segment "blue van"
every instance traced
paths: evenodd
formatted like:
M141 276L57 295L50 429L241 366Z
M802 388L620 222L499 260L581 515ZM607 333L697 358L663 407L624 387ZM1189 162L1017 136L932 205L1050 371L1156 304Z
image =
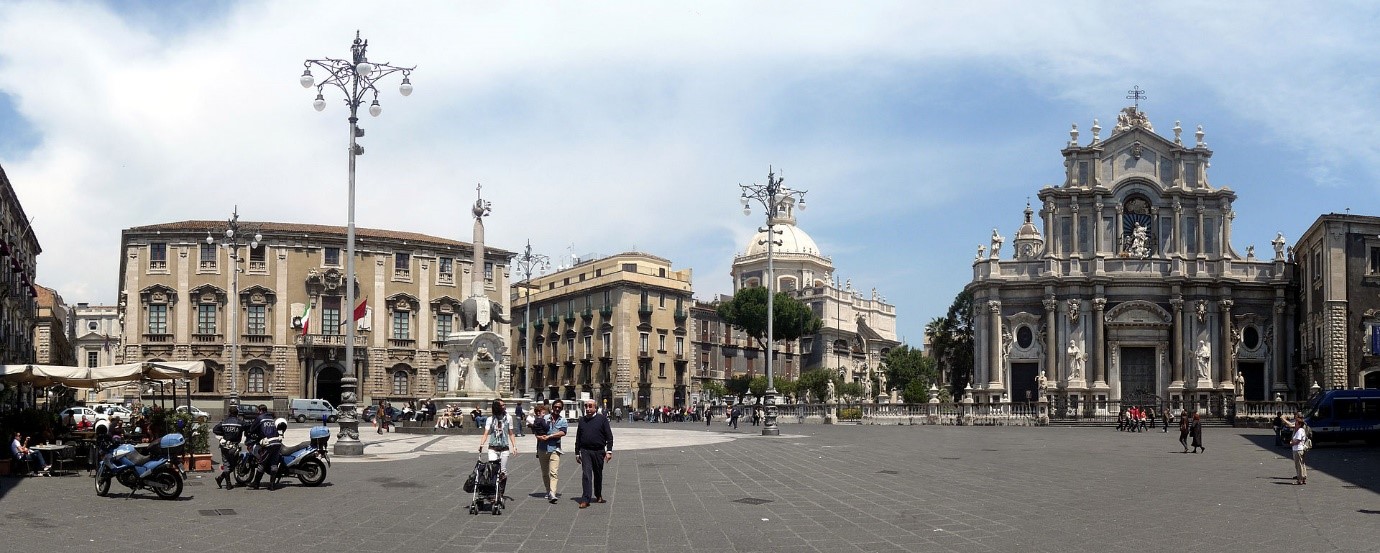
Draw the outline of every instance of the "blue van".
M1306 422L1313 430L1313 442L1363 440L1370 444L1380 444L1380 389L1356 389L1352 390L1332 390L1319 393L1309 400L1304 409Z

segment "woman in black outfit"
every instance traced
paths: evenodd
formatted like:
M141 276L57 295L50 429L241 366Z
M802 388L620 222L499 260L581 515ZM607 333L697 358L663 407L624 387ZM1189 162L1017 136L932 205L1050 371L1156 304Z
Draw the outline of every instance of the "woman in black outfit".
M1199 450L1205 451L1205 447L1202 442L1202 424L1200 416L1196 413L1193 416L1190 428L1190 434L1192 438L1192 445L1194 449L1194 453L1199 453Z

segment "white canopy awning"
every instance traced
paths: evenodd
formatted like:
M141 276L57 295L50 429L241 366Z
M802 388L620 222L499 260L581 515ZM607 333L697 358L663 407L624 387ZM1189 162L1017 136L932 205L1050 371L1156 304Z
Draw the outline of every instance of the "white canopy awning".
M29 382L37 386L48 386L58 384L75 388L95 388L120 383L147 380L169 380L197 377L205 373L205 363L200 361L168 362L159 361L131 363L88 368L50 365L0 365L0 380L11 382Z

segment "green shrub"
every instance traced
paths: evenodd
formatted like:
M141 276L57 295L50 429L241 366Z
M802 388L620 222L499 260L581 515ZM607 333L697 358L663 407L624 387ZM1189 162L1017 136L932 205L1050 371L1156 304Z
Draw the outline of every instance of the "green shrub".
M169 425L169 432L180 432L186 439L188 452L195 454L210 453L209 443L210 427L209 422L198 422L194 416L187 412L176 412L167 418Z
M862 412L861 408L840 408L838 412L838 418L841 420L860 420L862 416Z

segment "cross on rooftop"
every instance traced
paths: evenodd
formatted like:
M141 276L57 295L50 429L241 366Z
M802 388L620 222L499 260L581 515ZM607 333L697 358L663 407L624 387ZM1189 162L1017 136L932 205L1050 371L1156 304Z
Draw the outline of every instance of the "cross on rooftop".
M1140 89L1138 85L1135 85L1132 90L1129 90L1126 99L1134 99L1134 105L1138 110L1138 104L1141 99L1149 99L1144 90Z

